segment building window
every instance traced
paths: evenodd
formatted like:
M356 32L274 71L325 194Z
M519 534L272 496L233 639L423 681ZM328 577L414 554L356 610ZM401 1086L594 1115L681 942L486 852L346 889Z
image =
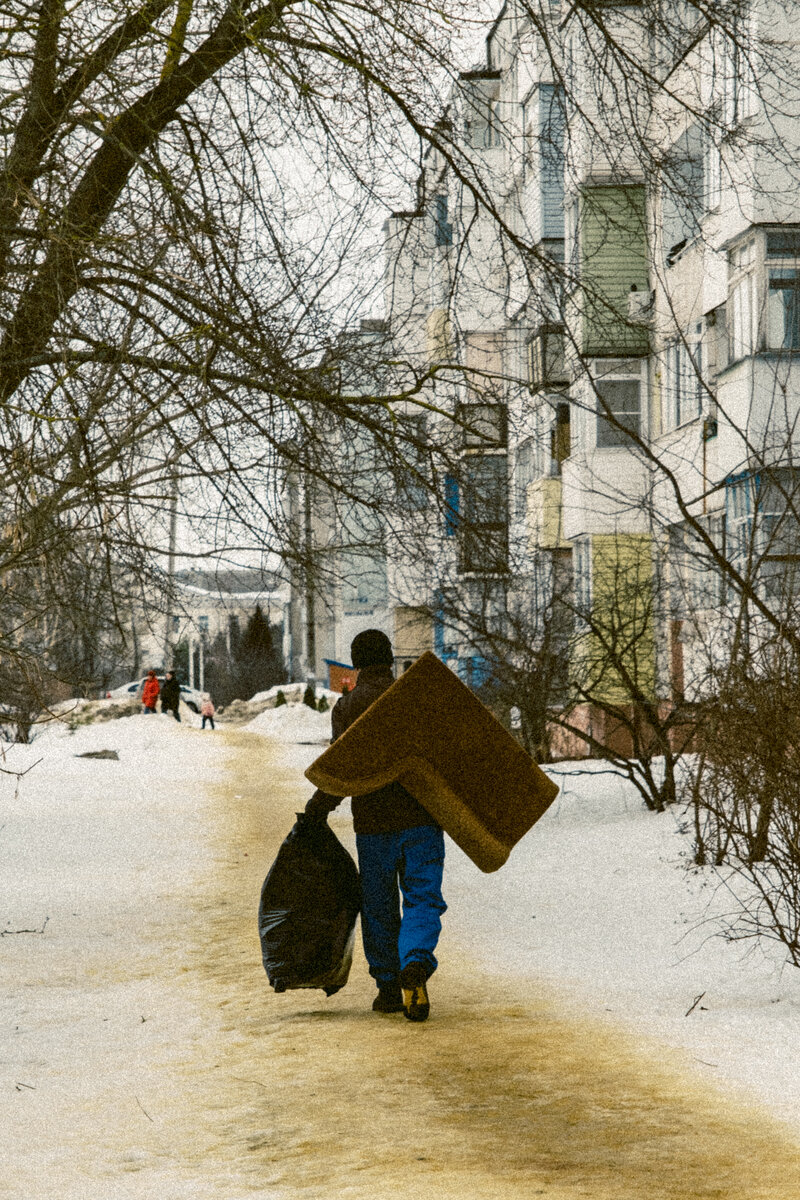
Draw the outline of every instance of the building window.
M458 480L453 476L447 474L444 478L445 536L455 536L458 530L460 515L460 492Z
M527 513L527 490L529 485L541 476L540 466L541 452L540 442L537 438L533 437L528 439L517 447L515 459L514 481L514 505L515 517L517 521L525 520Z
M545 325L528 342L528 381L532 391L537 391L543 388L567 383L565 359L565 335L562 327Z
M523 151L522 156L523 178L524 182L528 182L529 178L536 168L539 148L538 104L529 102L521 105L522 145Z
M769 265L768 271L767 318L767 348L777 350L800 350L800 271L796 265L779 266Z
M398 443L395 458L392 463L395 477L397 502L405 509L418 510L426 507L429 499L429 488L428 483L430 476L427 445L427 427L425 414L411 413L398 418Z
M445 660L456 658L458 653L455 630L450 626L449 619L454 610L454 598L446 591L436 591L434 598L433 630L434 646L434 651L440 659Z
M731 251L729 258L729 296L728 313L730 344L730 359L734 361L753 354L757 343L758 311L757 301L756 248L755 239L751 239Z
M462 427L464 447L486 449L492 447L505 446L507 441L507 413L504 405L495 403L469 403L459 405L457 419Z
M200 615L198 618L198 628L200 635L207 635L209 631L209 615Z
M592 591L591 539L586 537L576 539L573 545L573 575L574 597L576 610L579 617L588 617L591 611Z
M729 252L729 296L726 308L729 346L729 361L734 362L764 349L775 351L800 351L800 227L788 226L754 234Z
M434 236L435 246L452 246L453 236L452 224L448 220L448 197L444 195L436 195L434 199Z
M639 377L614 377L610 372L594 380L596 399L597 422L596 444L598 448L609 448L630 446L630 435L639 436L641 429L641 381Z
M498 96L499 86L497 74L492 71L491 78L467 79L468 91L466 95L467 119L467 129L469 144L475 149L487 149L501 145L501 127Z
M704 151L704 195L705 207L707 211L712 211L719 207L721 200L722 166L721 148L713 133L709 132L706 136Z
M571 434L570 405L566 402L558 402L555 407L555 411L550 430L550 475L560 475L563 462L571 455Z
M800 472L788 467L769 472L744 474L730 478L726 485L726 522L731 561L746 579L757 577L764 595L797 602L800 581L800 521L797 516L800 505Z
M721 604L725 595L724 580L709 549L693 530L685 526L673 527L670 533L671 587L670 598L673 617L687 620L698 612L718 608ZM702 518L705 528L716 550L725 557L725 514L719 513Z
M689 0L651 0L650 35L654 61L659 69L660 77L666 77L691 45L704 14L699 10L696 3Z
M471 455L462 460L463 501L462 520L459 528L460 540L460 569L465 572L501 572L506 569L508 556L508 468L505 456L485 455Z
M755 476L749 473L729 478L726 485L726 522L728 546L732 562L738 571L745 572L751 553L752 531L754 504Z
M715 49L715 61L721 64L721 114L724 125L731 129L742 121L756 114L758 107L758 88L752 40L745 20L735 17L729 32L719 26L715 27L717 42Z
M662 217L663 239L667 265L671 266L688 243L699 233L702 215L705 207L705 144L702 128L697 123L685 131L672 147L665 160L662 171Z
M676 428L697 418L702 412L704 391L703 376L703 324L699 323L694 326L686 338L667 347L665 354L664 419L664 429Z
M577 198L565 206L566 275L565 286L568 290L577 287L580 281L581 256L580 247L580 212L579 203Z

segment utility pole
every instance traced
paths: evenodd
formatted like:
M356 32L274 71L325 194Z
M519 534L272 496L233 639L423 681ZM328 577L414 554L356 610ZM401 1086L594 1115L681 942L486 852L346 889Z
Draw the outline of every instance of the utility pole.
M167 576L167 605L166 609L163 663L165 671L172 667L172 632L175 567L178 505L178 481L177 472L173 467L172 474L172 484L170 502L170 516Z
M315 605L313 550L313 534L310 485L307 475L303 485L304 508L304 555L306 626L306 656L309 672L312 677L316 677L316 650Z

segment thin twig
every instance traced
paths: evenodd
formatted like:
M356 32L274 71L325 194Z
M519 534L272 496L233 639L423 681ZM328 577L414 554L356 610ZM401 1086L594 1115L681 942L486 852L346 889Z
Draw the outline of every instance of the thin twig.
M45 918L45 919L41 928L35 929L8 929L0 930L0 938L8 935L27 934L43 934L45 930L46 926L49 921L49 916Z
M151 1123L155 1123L153 1118L150 1115L145 1109L137 1097L135 1096L136 1103L144 1114L151 1122Z
M259 1081L254 1080L236 1076L229 1077L241 1082L249 1083L262 1088L269 1090L269 1086Z
M0 773L14 776L18 779L23 778L28 773L37 765L44 760L41 758L24 770L11 770L0 766Z
M705 991L696 996L692 1004L685 1014L685 1017L688 1017L693 1011L700 1001L705 995Z

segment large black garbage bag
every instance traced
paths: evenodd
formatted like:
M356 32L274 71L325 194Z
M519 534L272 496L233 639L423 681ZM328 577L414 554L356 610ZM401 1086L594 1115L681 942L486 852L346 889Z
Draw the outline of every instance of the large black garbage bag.
M347 981L352 961L356 919L360 908L360 892L358 872L354 861L327 824L300 813L294 826L282 844L262 887L259 911L259 928L264 966L271 985L276 992L299 988L321 988L329 996L341 989Z

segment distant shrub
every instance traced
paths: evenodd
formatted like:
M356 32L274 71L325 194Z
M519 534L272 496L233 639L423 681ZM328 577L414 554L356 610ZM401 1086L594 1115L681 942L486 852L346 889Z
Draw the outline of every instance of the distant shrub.
M287 699L283 691L279 689L276 694L275 701L275 707L283 706L287 704Z
M303 697L303 704L316 711L317 709L317 704L315 690L310 684L306 688Z
M328 711L330 706L327 697L323 694L320 698L317 707L318 711L322 713Z

